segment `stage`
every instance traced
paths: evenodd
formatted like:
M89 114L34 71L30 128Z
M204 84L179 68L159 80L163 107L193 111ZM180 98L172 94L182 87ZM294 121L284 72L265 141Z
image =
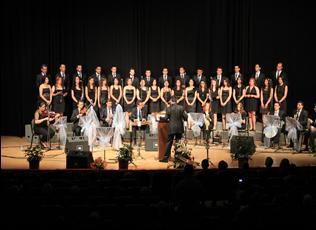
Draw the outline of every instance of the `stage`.
M298 166L316 166L316 158L313 154L304 152L300 153L293 152L292 149L284 148L275 152L275 149L266 149L258 142L256 142L257 148L255 153L249 163L250 167L264 167L265 158L269 156L274 160L274 166L278 166L280 162L283 158L288 158L290 161ZM24 156L23 148L24 150L29 144L25 138L14 137L10 136L1 136L1 169L28 169L28 163ZM138 157L138 151L134 148L134 154L135 158L134 163L129 165L129 169L134 170L157 170L172 169L172 162L167 163L162 163L157 160L158 155L158 151L145 151L143 146L140 152L140 154L144 159ZM63 150L56 150L58 149L45 152L45 156L40 165L40 169L51 170L66 169L66 155ZM209 166L212 168L216 168L220 160L225 160L228 164L230 168L238 168L238 161L232 160L229 150L229 146L220 144L221 145L211 145L209 152L210 160L214 165ZM204 145L194 145L194 142L189 142L188 146L192 149L192 154L197 162L199 162L206 158L206 150ZM118 170L118 164L114 160L117 153L110 147L108 147L105 152L107 164L106 165L106 169L113 170ZM95 147L93 151L93 156L95 160L98 157L104 157L104 152L101 148Z

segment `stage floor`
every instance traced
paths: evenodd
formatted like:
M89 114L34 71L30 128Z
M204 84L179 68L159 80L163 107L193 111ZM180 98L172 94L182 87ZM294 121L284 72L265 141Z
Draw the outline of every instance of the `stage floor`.
M257 147L256 151L249 163L250 167L264 167L265 158L269 156L274 160L274 166L278 166L280 162L283 158L287 158L298 166L316 166L316 158L313 154L307 153L296 153L289 149L284 148L276 152L272 149L266 149L260 145L262 143L256 143ZM1 169L28 169L28 163L24 156L23 151L30 143L24 138L8 136L1 136ZM167 163L162 163L157 160L158 155L158 151L145 151L143 146L140 152L143 159L137 157L134 161L134 165L130 164L129 169L136 170L157 170L172 169L171 162ZM63 150L51 150L44 153L46 155L40 164L40 169L50 170L61 169L66 169L66 154L64 154ZM210 159L213 164L210 168L216 168L220 160L224 160L228 163L230 168L234 168L238 167L237 161L232 160L230 155L228 146L218 145L211 145L209 152ZM197 162L199 162L206 158L206 148L202 145L194 145L194 142L189 142L188 146L192 149L192 154ZM114 170L118 170L118 164L114 160L117 153L109 147L105 152L107 162L106 169ZM98 157L104 157L104 152L102 149L94 148L93 155L94 159ZM136 157L138 154L137 150L133 150Z

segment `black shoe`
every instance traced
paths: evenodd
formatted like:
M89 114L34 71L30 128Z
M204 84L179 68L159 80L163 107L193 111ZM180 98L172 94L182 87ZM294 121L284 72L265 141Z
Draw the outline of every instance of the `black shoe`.
M168 158L164 158L160 160L158 161L160 162L167 163L168 162Z

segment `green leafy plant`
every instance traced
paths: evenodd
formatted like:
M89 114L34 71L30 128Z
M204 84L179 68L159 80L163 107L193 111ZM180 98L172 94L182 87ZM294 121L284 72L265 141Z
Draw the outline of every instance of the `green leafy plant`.
M233 159L251 159L251 156L255 153L256 149L256 148L253 142L240 142L235 149L231 155Z
M184 143L180 142L174 144L174 154L173 167L176 168L182 168L187 164L194 161L194 159L195 158L191 157L191 149L187 148Z
M91 165L92 168L99 169L104 169L105 167L105 161L100 157L98 157L98 158L94 160L94 161Z
M25 156L29 162L34 161L41 161L44 156L43 149L38 145L34 147L28 147L25 151L24 149L25 155Z
M121 148L120 147L118 153L117 157L118 161L127 161L128 163L132 163L133 161L132 154L133 148L129 145L124 144Z

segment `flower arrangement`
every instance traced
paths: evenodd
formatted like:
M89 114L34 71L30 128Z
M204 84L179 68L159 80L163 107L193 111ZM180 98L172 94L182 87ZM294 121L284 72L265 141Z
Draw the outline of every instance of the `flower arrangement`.
M191 156L191 149L187 148L184 143L180 142L174 144L174 154L173 167L176 168L182 168L187 164L194 164L194 157Z
M34 147L28 147L25 151L24 149L25 155L26 158L27 156L27 161L31 162L36 161L41 161L44 156L43 152L45 151L40 147L42 146L37 145Z
M118 162L119 161L126 161L130 163L134 162L133 161L132 154L133 148L129 145L124 144L121 148L120 147L117 155Z
M97 169L104 169L105 167L105 161L100 157L98 157L98 158L94 160L94 161L91 165L92 168Z

